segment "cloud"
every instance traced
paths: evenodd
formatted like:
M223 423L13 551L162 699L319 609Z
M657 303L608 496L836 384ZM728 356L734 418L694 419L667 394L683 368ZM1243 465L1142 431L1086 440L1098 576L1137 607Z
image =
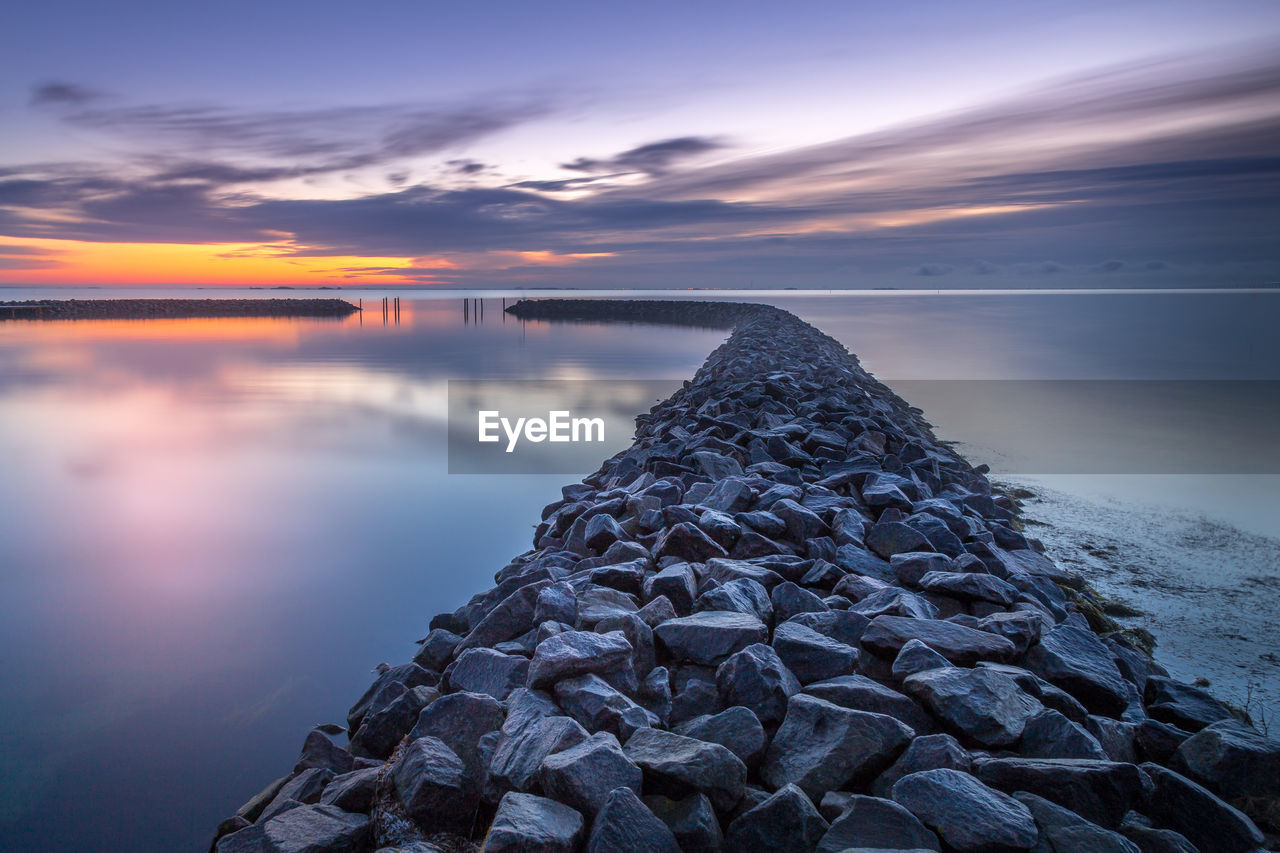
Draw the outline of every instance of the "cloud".
M81 106L97 101L105 97L104 94L93 89L72 83L53 81L35 85L32 89L29 101L32 106L62 105Z
M921 265L916 269L914 274L918 276L931 277L942 276L952 272L955 268L946 264L935 264L931 263Z
M675 162L727 147L718 140L699 136L684 136L645 144L628 150L607 159L580 157L560 167L571 171L588 172L642 173L652 175L664 174Z

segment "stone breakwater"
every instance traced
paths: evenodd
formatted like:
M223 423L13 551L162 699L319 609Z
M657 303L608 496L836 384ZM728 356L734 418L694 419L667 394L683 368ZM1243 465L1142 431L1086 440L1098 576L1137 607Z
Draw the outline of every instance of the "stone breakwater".
M1022 532L1017 504L934 436L924 418L861 368L839 343L780 309L722 303L541 301L513 306L515 316L660 322L675 314L734 329L689 383L637 421L636 442L545 509L530 549L496 572L494 586L453 612L437 615L412 662L384 668L345 720L308 733L296 766L218 827L218 853L249 851L644 851L1090 851L1242 853L1267 845L1280 789L1280 746L1203 689L1171 680L1131 637L1100 620L1097 600L1082 578L1057 566Z
M82 319L168 319L254 317L345 317L361 309L341 299L103 299L81 300L72 299L13 302L0 302L0 320L11 319L75 320Z

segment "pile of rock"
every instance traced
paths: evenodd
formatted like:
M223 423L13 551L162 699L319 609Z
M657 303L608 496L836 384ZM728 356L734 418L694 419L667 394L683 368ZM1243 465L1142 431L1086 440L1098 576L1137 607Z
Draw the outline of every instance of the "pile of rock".
M249 317L345 317L361 309L342 299L298 299L280 298L258 299L169 299L125 299L55 300L0 302L0 319L74 320L79 319L171 319Z
M349 712L345 748L335 726L310 732L293 773L265 789L218 829L217 851L755 851L1251 851L1268 842L1257 824L1274 818L1280 789L1280 745L1198 687L1176 682L1122 633L1098 634L1080 613L1084 580L1054 565L1021 530L1016 502L993 491L985 476L935 439L922 416L867 374L837 342L785 312L766 307L702 303L697 310L737 325L684 389L639 418L635 444L545 509L531 549L495 574L495 585L454 612L436 616L413 661L384 671ZM591 303L591 317L644 321L691 303ZM581 302L517 305L514 313L584 315Z

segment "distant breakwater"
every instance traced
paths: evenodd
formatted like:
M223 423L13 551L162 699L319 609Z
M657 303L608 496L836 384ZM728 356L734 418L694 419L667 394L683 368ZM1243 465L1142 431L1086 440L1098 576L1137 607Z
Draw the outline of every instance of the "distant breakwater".
M0 302L0 320L168 319L250 317L344 317L361 310L354 305L341 299L216 299L139 299L39 300L16 302Z
M1054 564L1021 528L1019 504L934 436L924 416L867 373L838 342L786 312L769 306L711 302L543 300L519 302L508 311L524 319L694 323L733 331L680 390L638 418L635 442L544 509L530 549L496 572L494 585L451 613L436 615L412 662L384 667L344 722L310 731L293 770L262 790L217 829L216 851L414 851L686 851L844 851L855 849L958 851L1251 851L1273 842L1280 784L1280 745L1210 693L1173 680L1144 650L1149 641L1110 623L1085 579Z

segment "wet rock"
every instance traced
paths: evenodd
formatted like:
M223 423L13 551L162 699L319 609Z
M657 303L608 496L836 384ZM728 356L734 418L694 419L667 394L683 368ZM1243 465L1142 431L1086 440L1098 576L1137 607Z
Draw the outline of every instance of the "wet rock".
M576 853L584 833L583 817L577 811L556 801L524 793L510 792L503 797L484 842L482 853L526 853L537 850L541 853Z
M1053 709L1044 709L1026 722L1018 751L1026 757L1091 759L1106 761L1110 758L1095 738L1081 726Z
M899 584L911 587L919 587L924 576L934 572L948 572L953 564L952 558L946 555L926 552L912 552L908 553L896 553L890 559L890 567Z
M979 630L987 631L1003 637L1013 643L1018 655L1024 654L1030 646L1038 641L1042 634L1043 620L1036 614L1012 611L995 613L981 619L977 626Z
M650 795L643 798L645 805L668 826L683 851L704 851L708 853L717 853L722 849L723 841L720 825L710 800L704 795L699 793L677 800L659 795Z
M554 689L557 700L567 713L591 732L610 732L621 740L627 737L637 728L646 727L657 721L654 716L594 673L559 681Z
M800 683L783 662L774 648L764 644L753 644L729 657L716 671L716 685L724 706L743 706L762 722L780 722L785 715L788 698L800 690Z
M845 609L815 613L803 613L793 617L790 621L811 629L840 643L857 648L862 635L871 621L862 614Z
M590 818L602 808L613 789L627 787L639 794L642 780L641 770L627 758L614 735L601 732L567 749L548 755L544 760L538 774L539 781L545 794L572 807Z
M441 628L437 628L430 631L420 644L418 652L414 658L414 663L430 670L439 671L443 670L452 659L456 648L463 638L452 632Z
M808 539L824 535L828 529L819 515L790 499L781 499L768 508L771 513L781 519L786 526L786 539L795 542L803 542Z
M786 666L802 684L828 679L853 672L858 659L858 649L838 642L797 622L785 622L777 627L774 633L773 647Z
M224 837L217 844L217 853L309 853L323 851L334 853L360 853L366 849L371 837L370 821L366 816L351 814L331 805L307 805L291 809L259 825L251 826Z
M923 770L951 769L969 773L971 765L970 756L955 738L946 734L934 734L916 737L893 765L875 780L871 791L878 797L890 797L894 782L903 777Z
M803 575L800 582L802 586L812 589L817 589L829 591L834 589L835 585L846 576L847 572L835 564L824 559L815 560L814 566Z
M742 534L742 527L729 516L724 513L711 509L706 509L697 521L697 526L702 530L713 540L726 549L732 548Z
M1061 850L1079 850L1091 853L1141 853L1138 847L1119 833L1099 827L1076 814L1036 795L1025 792L1016 792L1013 797L1029 809L1040 831L1040 841L1036 849L1042 849L1050 853Z
M1040 835L1030 811L1020 802L983 784L973 777L955 770L939 769L909 774L893 785L892 795L894 800L905 807L927 827L935 832L950 849L963 853L967 851L1011 851L1030 850Z
M433 737L421 737L411 742L390 772L396 796L408 815L421 827L429 832L470 833L478 802L476 790L467 778L467 770L461 759L442 741Z
M915 735L911 729L892 717L844 708L813 696L798 694L790 699L786 717L768 749L760 771L762 779L776 788L791 783L797 784L811 797L818 797L825 791L868 781L892 763Z
M817 848L818 853L840 853L849 849L924 850L940 851L937 836L923 825L909 810L892 800L860 795L850 795L844 801L840 816L833 820L827 833L822 838Z
M576 745L590 737L576 720L562 716L540 718L522 728L509 733L504 730L490 761L490 775L501 786L520 791L530 791L544 759L549 755Z
M754 768L763 757L768 742L761 720L746 707L734 706L714 715L710 714L696 717L681 724L675 729L677 733L697 740L719 744L727 748L749 768Z
M905 724L918 734L926 734L936 730L937 725L917 702L893 689L861 674L852 674L809 684L802 692L844 707L893 717Z
M1142 853L1202 853L1199 849L1179 833L1168 829L1159 829L1140 824L1130 823L1126 820L1120 829L1121 833L1138 847Z
M593 584L618 590L630 594L640 594L650 562L647 558L599 567L590 571L589 580Z
M388 705L366 714L360 727L351 739L351 751L358 756L386 759L404 736L414 725L422 709L437 699L440 693L434 688L419 686L403 693Z
M636 616L652 628L665 621L675 618L679 615L672 603L665 595L660 595L653 598L643 607L636 611Z
M576 624L578 616L577 597L571 584L563 581L548 586L539 592L535 605L534 620L535 624L552 621L572 626Z
M294 772L298 773L311 768L323 768L338 774L349 772L353 766L353 759L351 754L336 744L328 733L317 727L307 734L299 758L294 767Z
M592 584L578 595L579 612L578 627L584 629L594 628L597 623L605 619L636 612L638 608L634 596L621 591Z
M1134 727L1134 741L1137 755L1144 760L1167 765L1180 745L1191 737L1191 733L1171 725L1147 718Z
M986 747L1009 746L1019 741L1028 720L1042 709L1040 702L1025 693L1009 676L987 669L968 670L951 667L922 672L908 677L902 684L906 692L918 700L953 733Z
M828 831L828 823L819 813L808 796L797 786L788 783L763 802L740 815L729 824L724 842L729 850L754 851L776 851L780 853L810 853Z
M780 624L800 614L824 612L829 609L817 595L790 581L787 581L774 587L770 595L776 620Z
M899 521L879 522L872 526L866 538L867 547L887 561L895 554L917 551L931 551L932 547L924 536L913 528Z
M1121 675L1107 647L1088 627L1081 618L1073 617L1069 621L1059 625L1041 638L1040 642L1030 648L1025 657L1027 668L1044 679L1072 694L1093 712L1117 717L1128 705L1128 694Z
M381 692L393 684L398 684L400 688L396 695L418 686L435 686L438 681L438 676L415 663L410 663L384 670L350 710L347 719L349 732L357 731L371 705Z
M527 584L513 591L484 616L458 645L455 651L459 655L471 648L490 648L498 643L512 639L526 633L536 626L535 617L537 601L542 589L552 584L548 579Z
M659 642L675 660L717 666L731 655L754 643L767 642L768 630L760 620L750 615L730 612L706 611L668 621L653 630Z
M728 557L728 552L694 524L686 522L667 528L661 535L654 547L654 556L657 558L670 556L693 562L703 562L714 557Z
M697 581L690 563L678 563L662 569L644 582L644 594L649 601L659 596L665 596L678 614L688 615L691 611L697 592Z
M911 639L902 646L894 660L892 668L892 673L895 679L901 680L916 673L951 666L950 662L919 639Z
M884 616L890 616L920 620L924 623L935 619L939 616L937 607L924 598L908 591L895 587L886 587L870 594L853 604L850 609L872 620ZM885 656L892 657L896 652L896 648Z
M1019 597L1019 591L1012 585L992 575L943 571L930 571L918 580L920 587L928 592L947 596L964 601L983 601L1005 606L1012 604Z
M302 804L313 804L318 803L324 789L334 777L333 771L321 768L311 768L296 775L282 786L272 803L287 800L292 800ZM269 806L264 812L271 810Z
M672 831L651 812L630 788L623 787L611 792L605 803L593 822L584 853L682 853Z
M619 630L603 634L591 632L568 631L549 638L538 644L528 668L528 685L533 688L548 687L563 679L591 673L602 674L630 664L633 650L631 644Z
M873 619L861 638L862 646L875 654L892 659L908 641L916 638L950 661L960 665L971 665L980 660L1008 660L1017 652L1012 643L997 635L945 621L882 615Z
M1125 813L1141 802L1144 796L1144 780L1135 765L1098 760L1019 758L975 758L972 770L974 775L988 785L1006 792L1026 791L1048 799L1099 825L1110 828L1117 827Z
M1173 769L1229 799L1240 797L1280 797L1280 741L1267 737L1243 723L1232 719L1212 723L1182 743L1174 753L1171 763Z
M747 775L746 765L724 746L656 729L639 729L627 740L624 749L626 756L643 770L645 791L680 798L696 791L705 794L719 811L729 810L741 798Z
M442 741L465 766L467 778L475 782L483 777L484 766L479 758L477 750L481 737L503 726L504 712L503 705L490 695L464 692L442 696L423 710L409 735L411 741L429 737Z
M764 587L766 591L783 581L783 577L771 568L741 559L713 559L707 562L703 573L704 581L712 581L718 584L726 584L739 580L752 580ZM779 548L772 548L766 553L779 554Z
M1257 827L1247 816L1214 795L1207 789L1175 772L1151 763L1141 765L1154 784L1147 811L1157 826L1170 828L1181 834L1203 851L1220 851L1224 853L1243 853L1254 850L1264 842L1264 837Z
M347 812L367 814L371 807L381 767L371 767L345 773L332 779L321 794L320 803L335 806Z
M743 578L727 582L708 590L697 598L694 605L695 611L722 611L743 613L754 616L766 624L772 621L773 607L768 591L757 581Z
M1213 723L1234 718L1230 710L1222 703L1215 699L1205 690L1167 678L1153 675L1146 680L1144 694L1145 708L1151 717L1191 732L1196 732Z

